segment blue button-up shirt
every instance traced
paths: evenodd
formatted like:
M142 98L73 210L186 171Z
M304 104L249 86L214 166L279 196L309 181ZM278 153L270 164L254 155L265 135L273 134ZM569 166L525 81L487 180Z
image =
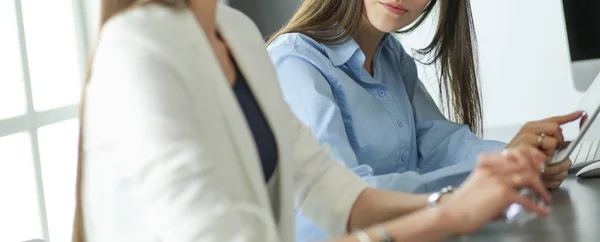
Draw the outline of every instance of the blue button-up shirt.
M415 62L404 50L400 42L390 35L384 37L376 50L373 60L374 77L363 68L365 56L355 41L351 40L343 44L335 45L321 44L302 34L292 33L279 36L267 49L275 66L284 97L300 120L309 126L320 143L327 143L331 146L330 155L360 176L374 187L380 189L419 193L434 191L448 185L458 186L468 175L474 166L477 155L485 151L499 151L505 144L493 141L485 141L476 137L467 126L450 122L443 115L419 79ZM326 235L319 230L307 219L298 214L296 225L297 241L312 241L326 239Z

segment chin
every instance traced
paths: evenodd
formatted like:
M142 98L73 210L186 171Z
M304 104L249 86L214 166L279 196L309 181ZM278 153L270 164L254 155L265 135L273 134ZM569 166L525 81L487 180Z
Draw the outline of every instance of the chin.
M378 24L373 24L373 26L377 29L382 32L389 33L395 32L402 28L403 27L401 24L395 23L386 22L382 22Z

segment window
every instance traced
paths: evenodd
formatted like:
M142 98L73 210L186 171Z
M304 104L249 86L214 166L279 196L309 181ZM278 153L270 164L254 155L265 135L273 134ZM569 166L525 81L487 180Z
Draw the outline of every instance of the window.
M75 178L78 128L77 113L82 78L88 49L85 34L85 20L79 1L48 1L13 0L0 2L0 76L0 190L3 194L0 204L0 241L22 241L37 239L54 242L70 241L71 230L75 199Z
M0 39L0 53L4 53L0 57L0 90L0 103L9 105L0 105L0 120L26 114L26 109L25 94L21 66L22 60L20 56L18 32L17 27L13 1L0 1L0 33L3 33Z

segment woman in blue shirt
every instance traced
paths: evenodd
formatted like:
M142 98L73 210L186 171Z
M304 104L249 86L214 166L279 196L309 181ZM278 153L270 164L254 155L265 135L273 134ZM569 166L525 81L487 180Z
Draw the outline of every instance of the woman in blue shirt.
M321 143L328 143L331 147L331 155L376 188L417 193L431 192L446 186L460 184L472 169L479 153L522 145L535 146L549 155L564 142L560 124L574 120L581 116L580 112L526 124L509 144L493 141L480 140L474 133L481 134L482 111L475 62L474 36L469 0L440 1L438 26L432 42L418 54L433 57L427 64L438 64L440 72L439 84L445 109L455 122L448 122L418 78L415 62L391 34L410 25L403 33L416 29L432 11L438 0L304 0L296 14L269 42L268 50L277 70L284 97L298 117L309 126ZM542 178L548 188L557 188L567 175L571 162L564 162L558 165L546 168ZM326 238L300 215L297 222L297 240L302 241Z

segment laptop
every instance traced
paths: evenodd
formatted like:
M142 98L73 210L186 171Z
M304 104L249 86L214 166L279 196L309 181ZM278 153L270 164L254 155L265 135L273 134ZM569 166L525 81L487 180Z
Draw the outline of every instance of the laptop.
M598 117L600 114L600 74L599 74L584 95L579 105L579 110L586 111L587 116L580 129L580 132L576 138L568 144L565 148L557 150L552 157L549 164L553 164L563 162L570 158L573 163L570 171L573 171L595 162L600 161L600 118Z

